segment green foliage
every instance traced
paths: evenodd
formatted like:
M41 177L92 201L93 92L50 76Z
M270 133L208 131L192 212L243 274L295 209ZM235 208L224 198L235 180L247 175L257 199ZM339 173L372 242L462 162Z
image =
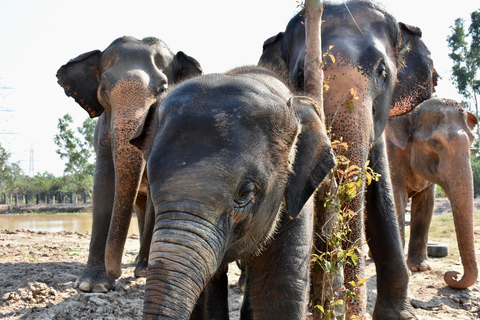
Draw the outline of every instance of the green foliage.
M435 196L438 197L446 197L446 195L443 189L438 185L436 185L435 192Z
M9 162L11 154L5 149L0 145L0 192L5 193L11 193L16 190L18 190L21 186L25 185L26 178L23 171L20 166L19 162L13 163Z
M473 174L474 192L476 196L480 195L480 158L478 155L476 156L472 153L471 157L472 171Z
M458 92L467 98L474 96L480 91L480 81L478 78L478 73L480 66L480 11L475 11L471 13L471 22L467 33L465 27L465 21L461 18L456 19L453 26L451 26L452 34L447 37L447 41L451 51L449 57L453 60L452 75L452 80L455 82Z
M351 209L352 203L363 189L365 184L369 185L374 181L378 181L381 175L370 169L368 161L363 169L351 163L347 156L348 146L341 138L337 140L332 138L332 147L336 155L337 165L331 172L329 184L325 198L323 202L327 210L332 209L338 213L338 221L331 232L325 235L319 235L326 244L327 250L323 252L317 251L312 254L312 260L315 270L319 268L325 273L333 277L347 264L357 265L360 248L363 244L351 242L349 238L350 226L357 214ZM344 319L344 314L336 311L336 306L341 306L346 302L352 302L356 297L361 297L359 288L363 286L368 280L364 279L349 282L351 289L341 286L332 295L324 294L324 299L330 299L330 301L322 301L322 305L315 305L314 308L322 312L324 320ZM328 286L332 287L333 279L325 280L332 283ZM332 137L330 130L328 134Z
M64 190L70 192L81 192L84 190L91 192L93 184L93 177L95 165L93 159L94 152L93 139L97 119L88 118L83 122L82 127L78 127L75 132L71 127L73 120L68 113L58 120L58 125L59 133L54 136L54 141L59 148L56 151L60 158L66 161L64 172L64 182L65 186Z
M82 127L77 128L77 134L70 126L73 122L72 118L68 113L58 120L58 125L59 133L55 135L54 140L55 144L59 147L56 151L60 158L67 161L65 165L64 173L68 175L79 174L84 174L93 175L94 166L91 160L94 153L93 146L93 136L96 124L96 120L88 118L84 121Z

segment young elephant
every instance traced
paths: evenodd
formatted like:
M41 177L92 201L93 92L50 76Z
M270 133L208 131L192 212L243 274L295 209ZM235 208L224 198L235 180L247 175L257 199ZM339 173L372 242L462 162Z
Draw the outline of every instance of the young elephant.
M389 161L397 214L402 238L404 243L405 208L410 198L412 199L411 210L411 232L407 263L411 271L423 271L431 269L427 256L427 248L428 232L433 212L435 192L435 184L441 185L452 205L453 214L459 249L465 273L461 279L457 279L458 272L450 271L445 274L445 280L448 285L455 288L466 288L475 283L478 274L473 237L473 182L470 158L470 147L474 139L472 131L477 119L464 110L462 106L453 100L441 99L430 99L417 106L415 110L404 115L390 118L386 130Z
M199 75L203 72L198 62L180 51L176 55L159 39L151 37L140 40L130 37L121 37L112 42L105 51L96 50L85 53L71 60L57 71L58 82L64 89L67 96L71 96L92 117L99 117L95 131L94 142L96 153L96 164L93 191L93 222L89 256L86 268L76 281L75 286L83 291L105 292L113 288L114 281L121 273L121 258L133 207L135 203L141 234L146 201L146 185L141 189L141 180L145 164L139 151L128 143L143 116L169 85L185 78ZM107 237L109 230L115 230L115 237ZM118 251L108 250L113 244ZM139 260L141 264L144 259L140 254ZM136 270L137 275L141 274L141 268ZM106 268L110 270L108 276Z
M189 319L196 304L200 305L199 297L216 274L222 273L229 262L241 260L249 266L249 292L252 311L255 319L304 319L308 297L310 259L312 236L312 194L335 163L333 154L323 121L323 114L314 101L306 97L295 97L277 76L266 69L250 67L236 69L225 74L212 74L188 80L169 92L156 108L152 108L131 142L143 150L146 160L150 194L155 210L154 234L151 245L144 305L144 318Z

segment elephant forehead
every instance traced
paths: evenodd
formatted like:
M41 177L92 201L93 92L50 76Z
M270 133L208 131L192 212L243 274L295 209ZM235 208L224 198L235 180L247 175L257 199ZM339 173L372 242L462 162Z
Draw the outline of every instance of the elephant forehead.
M173 52L169 49L163 41L155 38L145 38L148 39L154 39L157 41L146 41L145 39L141 41L134 38L126 37L121 39L121 41L115 41L106 49L102 55L100 70L105 71L118 61L124 63L132 68L139 63L155 63L160 68L166 68L172 61L174 56Z

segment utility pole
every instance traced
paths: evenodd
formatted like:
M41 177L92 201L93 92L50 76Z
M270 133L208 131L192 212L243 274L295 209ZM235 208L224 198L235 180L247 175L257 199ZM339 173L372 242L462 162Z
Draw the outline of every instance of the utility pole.
M29 175L30 177L34 177L35 173L34 166L34 145L32 142L30 150L29 168Z
M5 86L1 84L0 85L0 97L2 97L4 101L7 97L6 90L12 90L13 88ZM0 113L7 112L15 112L15 110L9 109L0 104ZM0 132L0 134L14 134L14 132L3 130L5 129L1 129ZM5 127L4 125L3 127Z

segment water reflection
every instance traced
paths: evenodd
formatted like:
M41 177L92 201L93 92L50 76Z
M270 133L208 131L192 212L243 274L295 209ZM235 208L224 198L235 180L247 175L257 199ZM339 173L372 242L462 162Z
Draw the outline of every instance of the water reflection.
M92 219L92 214L68 214L62 215L58 214L52 215L32 214L34 215L26 214L21 214L19 215L0 215L0 229L14 230L21 229L26 229L34 231L41 231L56 232L66 230L64 231L80 232L82 233L87 232L91 233ZM129 230L129 234L135 233L139 233L138 228L137 217L133 215Z

